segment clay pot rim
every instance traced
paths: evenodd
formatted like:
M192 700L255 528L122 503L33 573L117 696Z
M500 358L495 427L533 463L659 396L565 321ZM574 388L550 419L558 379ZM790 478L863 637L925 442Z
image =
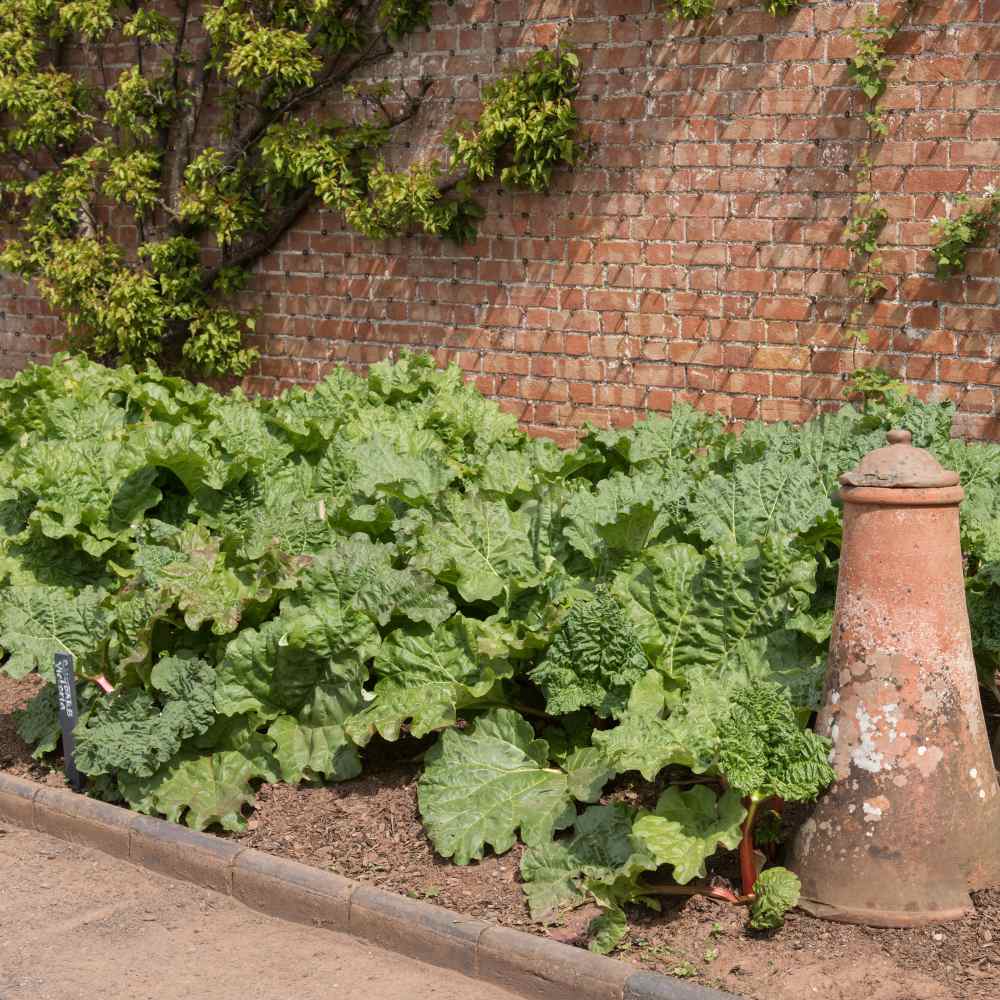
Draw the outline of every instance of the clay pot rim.
M957 506L966 494L960 485L944 487L905 488L895 487L844 486L837 492L838 499L844 503L902 507L934 506Z

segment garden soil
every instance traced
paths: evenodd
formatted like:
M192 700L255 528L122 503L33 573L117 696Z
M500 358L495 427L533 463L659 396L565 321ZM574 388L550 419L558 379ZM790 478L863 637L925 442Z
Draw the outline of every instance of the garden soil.
M615 956L641 967L680 976L758 1000L1000 1000L1000 893L1000 889L975 894L975 914L957 923L919 929L883 930L833 924L792 912L781 930L771 933L748 932L744 910L703 897L667 902L661 914L632 909L628 942ZM328 787L263 786L241 842L249 846L485 919L573 944L581 943L593 911L577 910L562 923L544 928L530 921L519 883L520 848L463 868L437 857L423 833L416 805L417 762L393 760L392 749L374 743L363 778ZM59 773L32 761L26 747L17 737L8 713L31 693L32 680L15 683L0 676L0 768L50 784L62 784ZM644 805L653 788L620 783L613 798ZM181 889L203 899L199 890Z

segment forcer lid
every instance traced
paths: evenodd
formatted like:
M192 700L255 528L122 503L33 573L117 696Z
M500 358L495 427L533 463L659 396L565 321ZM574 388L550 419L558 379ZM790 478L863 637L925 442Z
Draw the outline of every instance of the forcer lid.
M871 452L862 459L857 468L844 473L838 479L843 486L895 488L935 488L959 485L959 476L956 472L945 470L931 453L923 449L912 446L912 433L903 429L892 429L887 434L888 445Z

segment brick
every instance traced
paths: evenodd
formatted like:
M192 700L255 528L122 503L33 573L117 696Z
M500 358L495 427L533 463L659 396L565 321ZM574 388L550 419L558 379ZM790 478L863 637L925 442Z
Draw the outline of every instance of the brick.
M756 350L753 361L753 367L757 369L776 370L807 370L809 366L809 350L805 348L761 346Z

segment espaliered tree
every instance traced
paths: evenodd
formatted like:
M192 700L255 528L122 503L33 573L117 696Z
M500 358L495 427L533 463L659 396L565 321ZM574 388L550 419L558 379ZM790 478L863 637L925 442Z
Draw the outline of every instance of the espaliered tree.
M383 154L395 130L418 115L434 81L399 84L375 81L400 41L429 22L430 0L226 0L205 7L190 0L0 0L0 178L9 239L0 253L0 268L34 280L47 302L63 315L77 344L101 359L141 363L154 358L200 374L241 374L256 357L243 341L254 322L230 305L252 265L278 242L312 204L322 201L367 237L384 238L415 230L461 241L472 236L482 212L474 197L476 183L488 180L544 192L556 168L578 158L574 105L578 63L572 52L541 50L484 89L481 117L447 132L441 157L392 169Z

